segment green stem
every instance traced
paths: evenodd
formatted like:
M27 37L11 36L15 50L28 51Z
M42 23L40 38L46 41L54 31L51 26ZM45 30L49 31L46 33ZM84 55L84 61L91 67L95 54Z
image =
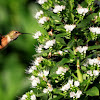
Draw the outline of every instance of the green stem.
M90 77L90 79L88 81L87 85L84 90L85 91L86 91L90 83L90 81L92 77Z
M77 80L77 78L72 72L72 76Z

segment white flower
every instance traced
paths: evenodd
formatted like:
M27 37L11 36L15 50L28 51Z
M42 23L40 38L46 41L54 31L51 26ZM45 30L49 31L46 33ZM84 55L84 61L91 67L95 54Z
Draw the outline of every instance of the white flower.
M70 89L70 84L68 83L63 86L62 87L60 90L64 91Z
M68 52L68 50L64 50L64 52Z
M76 98L80 98L80 96L82 93L82 91L78 90L76 94Z
M80 85L79 81L75 81L74 83L75 87L78 87Z
M41 53L42 51L43 45L39 45L36 49L36 51L37 53Z
M40 64L43 59L43 57L37 57L34 62L35 65L39 65L39 62Z
M43 17L39 19L41 20L37 21L41 24L43 24L49 20L49 18L47 17Z
M31 83L33 88L35 88L37 86L37 82L36 81L32 81Z
M48 70L45 70L42 72L43 71L39 72L38 76L43 77L44 76L48 76L49 72Z
M73 78L72 80L68 80L68 82L73 88Z
M58 71L57 69L56 74L59 74L66 73L66 72L68 69L69 68L58 67Z
M43 93L48 93L48 89L44 88L43 91Z
M64 54L63 53L63 51L59 50L58 53L60 55Z
M54 89L52 87L48 87L48 91L52 92L51 91Z
M40 5L45 3L46 2L48 1L46 0L39 0L37 1Z
M20 100L26 100L27 96L25 93Z
M48 70L44 70L43 72L45 76L48 76L49 72Z
M90 70L88 70L87 73L88 74L91 76L93 76L92 71Z
M91 59L89 57L88 62L88 64L93 65L98 65L99 64L99 60L97 58Z
M81 54L82 53L84 52L85 54L87 49L88 51L88 47L87 46L83 46L82 48L82 46L78 46L76 49L76 53L78 50Z
M98 76L99 75L99 71L97 70L93 70L93 74L94 76Z
M46 93L51 92L53 89L52 85L49 83L47 83L48 87L43 89L43 92Z
M41 9L40 11L36 13L35 18L38 19L43 13L43 11Z
M94 60L89 58L88 61L89 64L92 65L94 64Z
M99 62L100 61L96 58L92 59L94 60L94 65L97 65Z
M75 98L76 95L75 92L70 92L70 96L71 98Z
M36 96L34 94L31 96L31 100L36 100Z
M38 75L38 76L43 77L43 72L39 72Z
M38 39L40 35L41 37L42 33L39 31L38 31L33 35L34 39Z
M55 39L51 40L50 40L45 43L44 48L47 49L50 47L52 47L55 43Z
M33 90L30 90L30 93L33 93Z
M32 85L33 88L37 86L37 82L38 83L40 84L40 80L39 77L31 76L30 81L31 79L32 83L31 81Z
M83 14L84 15L88 12L88 8L82 8L79 4L77 10L77 11L79 14Z
M77 26L73 24L71 25L66 24L64 27L66 30L67 31L71 32L71 31Z
M87 49L88 51L88 46L83 46L83 51L85 54Z
M57 13L65 9L65 6L61 5L62 6L58 5L55 5L54 9L53 10L54 13Z
M33 71L38 69L37 68L36 66L31 66L28 71L29 74L33 72Z
M93 33L100 34L100 27L90 27L89 30Z

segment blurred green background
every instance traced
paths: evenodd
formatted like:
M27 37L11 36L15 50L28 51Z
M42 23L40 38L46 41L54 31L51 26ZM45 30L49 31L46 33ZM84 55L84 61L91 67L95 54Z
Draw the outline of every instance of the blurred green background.
M36 54L35 53L35 47L37 44L36 40L33 39L32 35L22 35L16 40L12 42L8 45L8 47L1 51L0 52L0 100L18 100L26 91L30 90L30 84L28 80L28 76L25 72L26 69L31 65L32 55ZM29 0L0 0L0 33L3 35L7 34L8 32L12 30L16 30L25 33L34 33L37 31L45 32L42 27L38 24L37 20L33 17L38 10L41 9L39 5L35 2L37 1Z

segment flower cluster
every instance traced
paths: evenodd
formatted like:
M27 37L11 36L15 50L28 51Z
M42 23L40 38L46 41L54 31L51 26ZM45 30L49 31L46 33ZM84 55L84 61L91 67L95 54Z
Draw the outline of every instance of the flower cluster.
M49 86L46 86L48 87L43 89L43 93L47 93L52 92L53 89L51 84L49 83L46 84Z
M79 90L75 93L76 92L70 92L70 97L73 98L80 98L80 97L82 93L83 92Z
M95 75L93 76L98 76L99 75L99 71L97 70L93 70L93 73L92 70L88 70L87 73L87 74L91 76Z
M30 99L32 100L36 100L36 96L34 95L32 89L29 94L28 92L27 94L31 95ZM20 100L24 100L29 99L29 98L25 93Z
M66 73L67 70L68 72L68 68L58 67L58 71L57 69L56 74L62 74Z
M67 30L66 31L72 32L70 31L74 31L72 30L77 26L73 24L74 25L69 25L67 24L63 27Z
M68 90L72 87L74 86L77 87L80 85L79 81L75 81L73 86L73 80L68 80L68 83L63 86L62 87L60 90L64 91Z
M40 11L36 13L35 18L38 19L39 19L39 18L43 13L43 11L41 9Z
M36 54L32 57L35 58L32 62L32 64L27 71L30 75L29 81L30 80L31 82L32 92L28 92L22 96L21 100L31 100L42 99L49 100L47 99L63 100L68 99L77 100L79 97L80 99L86 98L86 100L90 96L99 96L99 91L97 87L95 86L94 88L94 83L93 83L100 73L100 56L99 58L100 52L100 45L99 47L100 41L100 36L99 38L100 31L99 27L90 27L93 26L98 26L100 23L100 16L98 13L99 8L93 0L88 1L88 0L80 2L79 1L69 0L39 0L37 1L43 9L36 13L35 17L41 25L46 31L45 31L41 33L39 29L33 36L34 39L37 39L38 43L38 46L36 46L36 50L37 54ZM91 84L92 88L89 86ZM97 34L92 34L95 33Z
M38 19L38 23L43 24L49 20L49 17L43 16L44 13L41 9L40 11L36 13L35 18Z
M82 48L82 46L78 46L76 49L76 53L78 51L81 53L86 53L86 50L88 50L88 47L87 46L83 46Z
M65 9L65 6L61 5L62 6L58 5L55 5L54 9L53 10L54 13L57 13Z
M32 87L34 88L38 85L36 84L40 84L40 80L39 77L31 76L30 81L31 79Z
M54 40L50 40L45 43L44 48L47 49L50 47L52 47L55 43L56 42L55 39Z
M74 81L74 85L73 82L73 80L68 80L68 83L63 86L62 87L60 90L65 91L69 92L67 91L70 90L68 91L73 90L74 87L74 90L76 86L77 88L80 84L79 81ZM82 93L83 92L79 90L78 89L76 93L74 92L70 92L70 97L73 98L80 98L80 97Z
M25 93L20 100L26 100L27 96Z
M38 0L39 5L40 4L43 4L48 1L46 0Z
M77 11L79 14L83 14L84 15L88 12L88 8L82 8L79 4L77 10Z
M100 34L100 28L98 27L90 27L89 30L93 33Z
M37 57L34 62L34 65L39 65L39 62L40 64L43 59L43 57Z
M33 35L34 39L38 39L40 35L41 37L42 33L39 31L38 31Z
M88 58L84 65L85 66L91 65L91 66L95 65L94 66L98 65L96 66L100 67L100 62L99 57L97 58L92 58L94 59Z
M36 49L36 51L37 53L41 53L42 51L43 45L39 45Z
M43 17L41 18L40 18L38 22L41 24L43 24L49 20L49 17Z
M38 73L38 76L43 77L44 76L48 76L49 72L48 70L44 70L42 73L42 71Z
M37 67L33 65L33 66L30 67L27 72L30 74L31 73L35 70L37 70Z

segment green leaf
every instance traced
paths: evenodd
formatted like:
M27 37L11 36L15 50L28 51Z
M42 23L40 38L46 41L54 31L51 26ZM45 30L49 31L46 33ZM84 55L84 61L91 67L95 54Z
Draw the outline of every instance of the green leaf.
M55 65L57 66L61 66L65 64L66 63L70 62L69 59L65 58L64 58Z
M58 14L53 14L52 18L56 21L61 22L61 18L58 16L56 15Z
M46 50L41 53L39 53L32 56L35 57L43 55L44 53L48 53L49 52L49 48L48 50Z
M56 41L59 41L62 45L66 45L66 44L63 38L58 37L57 36Z
M52 99L53 100L59 100L64 96L59 95L61 96L58 96Z
M45 12L56 22L61 22L61 18L56 14L55 14L51 11L47 12L49 11Z
M53 88L53 92L56 94L60 94L62 91L58 89L55 88L54 90Z
M67 36L67 33L60 33L62 34L58 34L57 33L56 38L61 37Z
M88 50L100 49L100 45L95 45L97 46L90 46L89 45Z
M95 87L93 87L90 89L86 91L86 94L90 96L99 96L99 89L98 88L94 86Z
M43 93L41 93L36 96L38 97L45 96L47 94Z
M90 5L96 0L84 0Z
M58 67L56 66L54 66L51 70L49 75L51 78L53 74L54 76L55 75L55 78L57 74L56 75L55 74L55 70L56 71Z
M66 32L66 30L64 28L63 23L62 25L56 26L56 30L58 31L62 31Z
M90 15L85 19L83 20L77 25L77 28L83 28L89 26L89 25L91 21L94 17L95 16L97 16L97 13L94 13Z
M74 40L72 40L68 42L67 47L70 48L74 45Z
M85 71L87 70L86 67L86 66L81 66L81 68L84 72Z
M84 80L81 84L81 86L86 86L88 82L88 78L87 80Z

